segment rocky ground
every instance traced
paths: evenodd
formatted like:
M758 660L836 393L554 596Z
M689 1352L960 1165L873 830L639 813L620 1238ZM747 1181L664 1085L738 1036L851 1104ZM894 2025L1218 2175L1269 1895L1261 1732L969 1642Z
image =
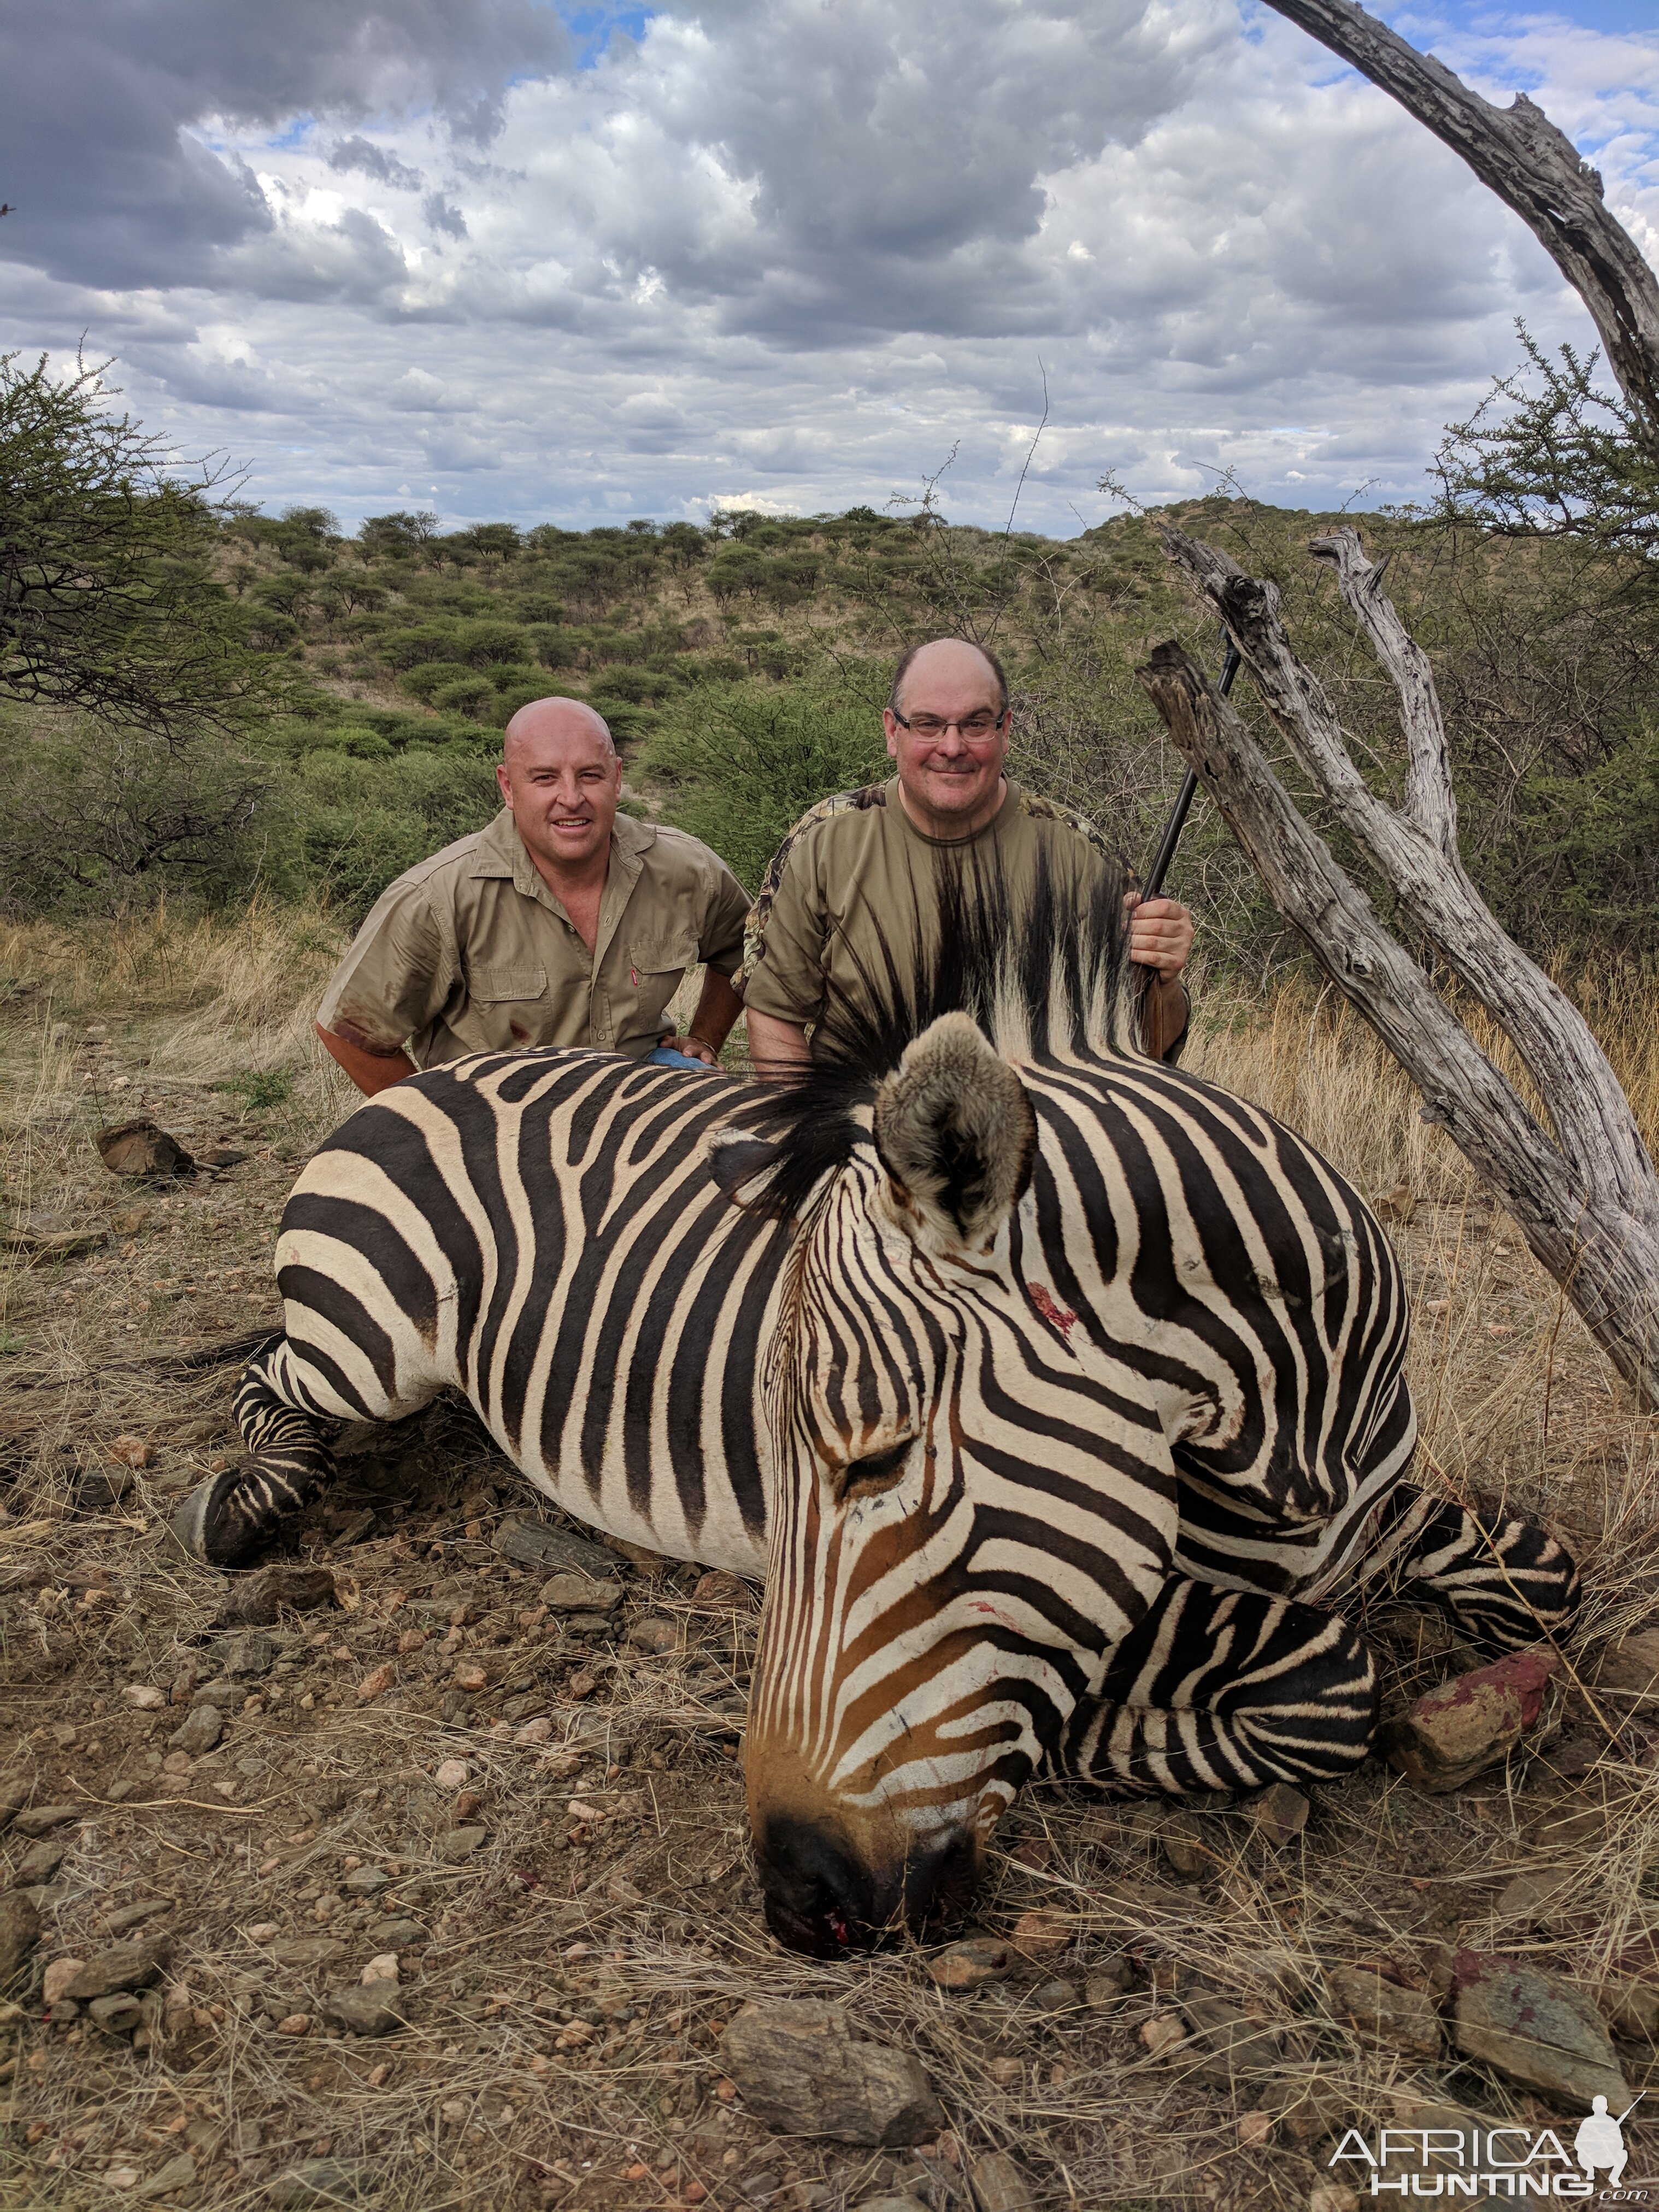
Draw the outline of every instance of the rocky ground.
M202 1170L156 1185L112 1177L78 1138L53 1199L9 1231L15 1266L0 1376L0 2203L25 2205L732 2208L1016 2212L1016 2207L1293 2206L1344 2212L1355 2168L1329 2163L1346 2127L1456 2124L1456 2114L1573 2129L1595 2081L1633 2098L1656 2067L1658 1828L1641 1646L1626 1644L1620 1689L1589 1644L1528 1698L1480 1692L1491 1757L1456 1790L1430 1796L1381 1759L1311 1803L1117 1808L1060 1790L1029 1792L1004 1828L966 1941L824 1966L784 1954L764 1936L744 1832L740 1733L758 1598L729 1577L617 1554L540 1510L462 1406L366 1437L262 1575L226 1577L169 1565L156 1527L178 1495L239 1448L227 1426L234 1365L180 1377L165 1356L274 1322L270 1239L301 1144L275 1105L178 1085L163 1103ZM1422 1613L1384 1605L1368 1623L1387 1656L1390 1712L1478 1662ZM1637 1629L1650 1598L1638 1575L1599 1626ZM1580 1526L1587 1551L1632 1540L1630 1522Z

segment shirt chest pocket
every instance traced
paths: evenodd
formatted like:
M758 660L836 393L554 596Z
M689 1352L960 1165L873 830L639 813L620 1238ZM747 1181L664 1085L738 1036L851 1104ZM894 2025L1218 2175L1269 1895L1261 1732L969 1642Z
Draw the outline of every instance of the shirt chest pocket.
M468 971L468 994L474 1001L487 1004L533 1000L545 996L549 975L544 967L474 967Z
M643 989L647 979L672 972L676 976L696 963L700 955L695 937L686 932L630 939L629 954L631 967Z

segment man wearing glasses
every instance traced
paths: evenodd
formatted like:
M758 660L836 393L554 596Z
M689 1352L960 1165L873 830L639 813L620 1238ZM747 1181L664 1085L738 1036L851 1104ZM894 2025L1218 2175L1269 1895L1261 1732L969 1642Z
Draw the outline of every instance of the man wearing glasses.
M1054 874L1085 891L1109 861L1106 845L1082 818L1021 788L1003 772L1011 728L1006 676L994 653L962 640L940 639L910 648L898 665L884 720L888 749L897 767L893 780L821 801L795 826L769 864L747 925L743 975L750 1051L762 1074L781 1074L811 1057L807 1031L837 997L857 997L914 936L913 915L932 910L933 874L941 860L997 872L1017 897L1046 849ZM1173 1059L1185 1036L1188 1006L1180 976L1193 945L1191 913L1169 898L1140 902L1131 897L1130 958L1158 971L1145 1018L1149 1049Z

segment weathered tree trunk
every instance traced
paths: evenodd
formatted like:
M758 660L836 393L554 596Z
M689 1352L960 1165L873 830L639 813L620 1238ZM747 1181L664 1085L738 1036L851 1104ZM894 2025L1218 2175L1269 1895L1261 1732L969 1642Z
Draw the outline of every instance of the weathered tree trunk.
M1473 92L1432 55L1424 56L1352 0L1267 0L1272 6L1388 93L1469 164L1477 176L1526 222L1587 306L1620 386L1656 445L1659 447L1659 283L1632 239L1605 206L1601 174L1581 159L1569 138L1523 94L1503 111Z
M1335 568L1340 586L1399 691L1409 758L1402 810L1380 800L1354 768L1328 696L1291 649L1273 587L1249 578L1223 554L1167 527L1164 545L1218 611L1255 678L1273 723L1306 775L1446 960L1516 1046L1553 1125L1547 1132L1472 1038L1305 822L1241 718L1177 645L1160 646L1139 674L1174 742L1196 771L1283 913L1424 1092L1424 1119L1442 1126L1501 1197L1534 1255L1557 1279L1621 1373L1648 1404L1659 1403L1659 1182L1619 1084L1579 1011L1501 930L1462 866L1440 710L1427 660L1406 632L1352 528L1314 542L1312 551Z

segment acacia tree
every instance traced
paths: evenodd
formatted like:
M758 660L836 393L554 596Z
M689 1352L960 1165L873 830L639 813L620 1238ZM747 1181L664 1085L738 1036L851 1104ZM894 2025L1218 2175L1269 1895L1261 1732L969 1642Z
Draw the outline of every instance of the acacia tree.
M0 357L0 699L74 710L179 744L197 732L229 732L287 694L287 672L246 643L242 613L211 576L208 563L222 498L222 472L210 460L179 471L166 459L162 441L110 409L100 371L78 363L74 374L54 377L46 355L27 370L14 354Z
M1462 867L1443 722L1429 663L1390 604L1354 530L1342 529L1309 549L1334 568L1345 601L1396 691L1407 760L1401 804L1380 799L1358 771L1328 695L1292 650L1273 588L1249 576L1224 555L1173 529L1163 532L1167 550L1230 629L1279 736L1318 798L1330 808L1413 923L1513 1042L1542 1103L1541 1119L1486 1056L1300 812L1242 718L1177 644L1159 646L1140 676L1174 742L1199 774L1282 912L1424 1092L1424 1118L1443 1127L1499 1194L1528 1243L1645 1403L1659 1403L1659 1179L1617 1080L1579 1011L1500 929ZM1525 97L1499 112L1347 0L1270 0L1389 91L1457 151L1529 224L1590 308L1624 396L1624 429L1640 454L1659 457L1659 282L1602 202L1601 179Z

